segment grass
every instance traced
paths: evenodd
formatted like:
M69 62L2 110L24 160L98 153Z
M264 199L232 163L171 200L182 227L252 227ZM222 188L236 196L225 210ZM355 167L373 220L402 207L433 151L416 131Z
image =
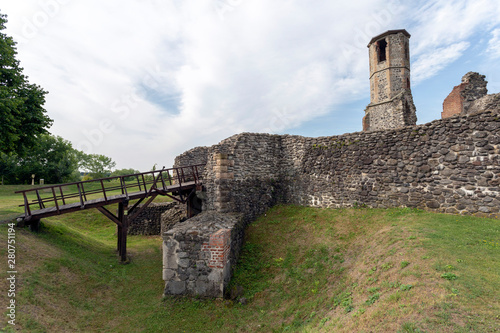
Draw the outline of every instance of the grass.
M20 195L15 195L14 192L20 190L25 190L33 188L32 186L28 185L0 185L0 221L9 220L14 218L24 212L23 208L18 206L23 204L23 197Z
M163 298L161 237L129 236L128 250L132 260L128 265L120 265L115 252L116 240L114 224L93 210L45 219L40 233L34 234L25 229L16 229L18 279L17 284L17 328L25 332L59 332L74 331L97 332L260 332L359 332L380 331L403 332L494 332L500 328L500 247L496 246L500 237L500 224L498 220L438 214L409 209L378 210L365 208L335 210L279 205L250 225L240 260L231 283L232 288L242 288L246 304L237 301L176 298ZM7 225L0 225L0 241L5 244ZM0 286L5 291L6 279L2 272ZM458 277L452 280L440 277L448 273ZM6 305L7 295L2 291L0 302ZM7 258L6 248L0 248L0 257Z

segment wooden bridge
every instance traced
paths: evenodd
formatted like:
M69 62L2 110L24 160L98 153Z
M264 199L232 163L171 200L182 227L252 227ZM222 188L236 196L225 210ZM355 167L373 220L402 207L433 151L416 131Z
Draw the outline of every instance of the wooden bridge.
M187 205L187 214L189 218L194 214L193 199L196 190L201 190L202 182L198 169L204 165L192 165L134 174L41 187L15 192L22 194L24 198L24 214L17 218L19 222L29 225L34 230L38 230L40 219L87 209L96 208L117 225L117 249L122 262L127 261L126 244L128 223L133 220L159 195L168 196L175 200ZM119 204L116 215L104 206ZM136 201L129 209L129 201ZM143 205L139 205L147 198Z

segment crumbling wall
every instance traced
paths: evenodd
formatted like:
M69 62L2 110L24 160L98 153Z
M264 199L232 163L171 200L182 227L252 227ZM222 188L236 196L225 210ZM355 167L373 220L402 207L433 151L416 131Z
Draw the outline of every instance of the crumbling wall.
M461 84L454 87L452 91L445 99L443 103L443 110L440 118L445 118L460 114L466 114L475 113L481 111L485 111L485 109L481 109L481 103L476 103L476 101L486 96L487 92L487 81L485 81L485 76L475 72L469 72L462 77ZM475 103L477 104L473 107L472 107Z
M500 179L499 153L500 145L500 118L497 108L494 112L488 111L470 115L452 117L422 125L392 130L361 132L329 137L307 138L299 136L245 133L234 136L210 148L205 177L206 196L204 210L210 211L243 213L250 221L275 203L289 203L320 207L343 207L364 204L371 207L393 207L404 206L424 208L444 212L496 216L500 202L500 193L498 187Z
M468 114L472 114L485 111L491 111L495 112L495 110L500 110L500 93L496 93L498 94L493 94L487 95L474 101L470 103L468 110Z
M183 153L175 158L173 167L187 166L194 165L203 165L197 168L199 175L203 175L205 170L203 166L207 164L209 148L207 147L195 147ZM185 170L186 175L190 173L190 170Z
M460 94L463 100L463 108L462 113L466 114L470 113L469 110L471 103L487 95L487 82L485 79L485 75L482 75L476 72L468 72L463 76L462 81L465 85L463 89Z

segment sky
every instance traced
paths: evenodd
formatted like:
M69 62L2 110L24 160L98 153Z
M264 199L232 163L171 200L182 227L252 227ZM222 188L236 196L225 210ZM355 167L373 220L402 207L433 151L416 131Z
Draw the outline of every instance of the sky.
M371 0L346 1L252 0L85 0L0 0L0 12L9 16L6 31L17 43L18 59L30 81L48 91L45 107L50 118L54 120L50 132L72 142L74 148L90 153L109 155L117 164L116 169L130 168L148 172L152 167L172 166L175 156L195 146L211 146L232 135L243 132L290 134L317 137L361 131L365 107L369 104L368 42L371 38L388 30L405 29L411 34L410 44L412 93L417 110L418 125L440 118L443 100L470 70L486 75L489 93L500 93L500 0L421 0L413 1Z

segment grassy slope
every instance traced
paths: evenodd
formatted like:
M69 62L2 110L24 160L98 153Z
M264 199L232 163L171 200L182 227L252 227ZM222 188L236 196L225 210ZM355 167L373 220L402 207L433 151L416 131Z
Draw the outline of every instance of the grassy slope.
M163 330L171 332L252 331L359 332L363 331L438 332L492 332L500 328L500 222L495 220L435 214L407 209L377 210L368 209L328 210L285 206L274 208L250 226L245 247L232 284L244 286L245 306L233 301L161 298L163 283L161 276L161 239L157 237L130 236L129 251L132 259L129 265L119 265L114 249L116 241L114 225L97 212L87 211L46 219L42 231L35 235L24 229L16 230L18 280L17 285L18 319L16 328L26 332L98 331L103 332L155 332ZM6 238L6 225L0 227L1 244ZM2 291L0 302L6 305L7 295ZM0 288L5 291L6 281L2 275ZM6 249L1 247L0 257L6 258ZM6 261L1 259L2 273Z

